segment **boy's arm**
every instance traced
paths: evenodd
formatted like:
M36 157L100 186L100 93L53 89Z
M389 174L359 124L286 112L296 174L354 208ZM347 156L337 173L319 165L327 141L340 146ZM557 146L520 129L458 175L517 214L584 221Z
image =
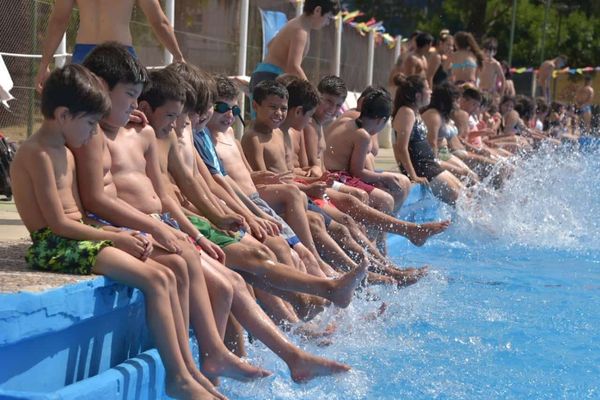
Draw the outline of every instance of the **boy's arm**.
M303 29L298 29L291 39L288 45L288 49L287 64L284 69L285 73L293 74L302 79L307 80L306 75L301 66L304 56L305 49L309 33Z
M352 151L349 162L349 173L353 176L358 178L366 182L377 182L381 180L383 176L382 174L367 170L365 167L365 162L366 156L369 151L370 141L370 135L364 130L361 129L357 131L356 138L352 144Z
M50 72L50 64L53 58L53 55L57 48L67 28L70 16L74 6L75 0L56 0L51 14L49 20L42 51L42 57L40 63L38 72L35 81L35 87L38 92L41 92L42 87Z
M103 168L104 134L100 132L91 138L89 142L81 147L72 149L76 162L76 171L79 193L85 210L89 211L111 222L116 226L123 226L140 230L149 233L163 246L169 251L180 252L177 242L179 237L162 224L131 206L124 207L123 202L116 197L107 196L104 191Z
M437 113L430 112L432 113L426 113L422 115L423 122L424 122L427 128L427 138L430 146L437 157L438 152L438 138L439 130L441 126L441 116Z
M307 167L310 167L309 176L314 176L319 177L323 174L322 167L323 163L318 151L318 147L319 141L318 133L312 121L306 125L304 129L303 134L305 145L305 150L308 163Z
M167 139L169 142L168 167L168 171L174 179L177 185L188 200L210 220L217 226L228 231L231 227L232 219L233 215L224 214L221 209L215 207L215 203L210 200L208 188L204 187L200 184L200 179L195 179L194 177L185 166L178 151L175 134L172 132ZM238 216L238 220L239 224L243 224L242 217Z
M247 135L243 136L241 141L243 152L252 170L257 171L266 171L267 169L264 159L264 146L260 143L257 134Z
M174 32L174 30L165 14L164 13L158 0L138 0L138 4L141 8L152 28L152 29L159 40L173 56L174 61L184 61L184 59L177 42Z

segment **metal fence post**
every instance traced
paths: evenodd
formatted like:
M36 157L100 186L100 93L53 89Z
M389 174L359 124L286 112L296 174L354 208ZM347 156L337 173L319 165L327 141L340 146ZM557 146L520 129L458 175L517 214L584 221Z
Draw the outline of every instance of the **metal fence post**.
M297 17L301 15L302 15L303 11L304 0L296 0L296 5L295 16Z
M166 0L166 11L165 15L166 15L174 31L175 27L174 21L175 9L175 0ZM163 55L163 61L165 65L172 63L173 57L171 53L165 48Z
M368 86L372 85L373 81L374 64L375 42L375 31L371 30L368 36L368 43L367 66L367 80L366 85Z
M57 57L55 61L56 66L61 68L65 65L66 61L66 56L63 54L66 54L66 32L63 36L55 53L57 54L61 54L61 56Z
M402 37L403 36L400 35L396 36L396 44L394 48L394 59L393 61L394 65L397 63L402 54L402 47L401 49L402 41Z
M248 28L249 8L249 0L242 0L240 7L240 21L239 44L238 62L237 75L242 76L246 76L247 56ZM239 96L238 101L242 117L245 115L245 96L243 92ZM235 136L239 139L243 134L243 125L237 120L235 128Z
M334 56L332 68L332 73L336 76L340 76L341 70L341 51L343 28L343 21L340 13L335 20L335 27L334 50Z

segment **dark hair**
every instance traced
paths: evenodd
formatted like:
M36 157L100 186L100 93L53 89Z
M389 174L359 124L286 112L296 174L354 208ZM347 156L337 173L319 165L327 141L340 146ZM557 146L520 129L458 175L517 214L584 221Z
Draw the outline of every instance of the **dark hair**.
M415 43L417 48L422 48L428 45L429 45L433 44L434 40L433 36L428 33L424 32L418 34L415 39Z
M260 104L269 96L272 95L277 96L283 99L288 99L289 95L287 90L285 86L278 82L273 80L267 80L261 82L254 87L253 92L253 100Z
M186 103L185 109L189 111L192 110L198 113L203 113L211 107L215 97L217 96L215 82L211 75L192 64L180 62L174 62L166 67L166 69L170 69L176 72L192 87L195 94L195 105L190 109ZM187 103L189 99L186 100Z
M389 94L386 90L376 89L364 97L359 118L361 121L365 118L375 119L382 118L389 118L392 111L392 101Z
M535 101L536 107L536 113L548 113L548 112L550 108L547 102L544 97L536 97Z
M470 50L474 55L477 60L477 64L481 67L483 63L483 55L481 50L479 46L471 33L460 31L454 34L455 44L458 49L465 50Z
M340 5L338 0L305 0L303 8L303 13L310 15L313 14L316 7L321 7L322 15L330 12L334 15L338 14L340 10Z
M509 64L504 60L501 61L501 66L504 73L505 79L512 79L512 72L511 72Z
M148 74L145 68L128 50L124 45L116 42L106 42L95 47L85 58L81 64L106 82L111 91L118 83L129 84L145 84L148 80Z
M320 94L328 94L333 96L346 98L348 90L344 81L340 77L333 75L327 75L320 80L317 87Z
M394 107L393 114L395 115L400 108L404 106L412 108L417 104L416 95L424 90L426 86L426 80L422 76L414 75L406 77L401 74L397 74L393 79L393 83L397 87L394 102Z
M561 109L565 109L566 107L566 105L564 103L556 101L555 101L551 103L550 108L550 112L557 113L561 111Z
M294 79L288 78L283 78L287 83L280 81L281 77L277 78L277 82L284 84L288 92L288 109L301 106L304 114L316 108L320 99L317 91L309 81L298 78L294 76Z
M535 104L533 100L529 97L521 95L517 95L515 99L515 106L514 108L518 113L521 118L526 121L530 120L534 114L535 110Z
M474 100L481 104L482 104L483 100L483 98L482 94L476 87L470 86L465 86L467 87L463 87L462 94L461 94L463 98L466 98Z
M369 85L371 86L367 86L361 93L357 101L358 102L365 98L368 95L378 90L382 90L388 92L387 89L382 86L373 86Z
M166 68L164 69L151 71L149 75L150 81L145 87L138 99L140 101L146 101L154 111L158 107L162 106L169 101L177 101L185 104L187 96L193 91L190 85L185 82L176 72ZM195 97L192 103L195 104Z
M226 76L221 74L216 74L214 78L216 89L216 98L231 100L236 98L239 94L239 90L235 83L230 79Z
M514 106L516 103L516 101L514 97L513 96L505 95L501 98L499 105L500 106L504 105L505 103L512 102Z
M41 96L41 111L45 119L53 119L56 108L65 106L74 117L80 114L99 114L103 116L107 115L110 111L111 104L110 99L100 79L84 67L80 65L69 64L62 68L55 69L50 75L44 84Z
M414 31L410 34L408 39L409 41L421 34L425 32L418 30L416 30Z
M433 88L430 104L427 109L434 109L438 111L444 120L448 120L455 107L455 103L460 97L460 92L457 86L449 82L445 82Z
M482 48L486 50L492 51L496 51L498 47L498 43L496 39L492 37L489 37L484 40L482 44Z

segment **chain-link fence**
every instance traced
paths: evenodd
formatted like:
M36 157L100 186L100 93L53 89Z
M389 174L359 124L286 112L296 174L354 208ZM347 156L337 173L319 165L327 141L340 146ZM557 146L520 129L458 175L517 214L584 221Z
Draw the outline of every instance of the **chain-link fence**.
M239 46L240 14L241 0L175 0L175 29L178 42L186 60L212 72L233 75L237 73ZM41 54L42 46L54 0L0 0L0 52L32 55ZM39 98L34 89L34 80L39 64L39 58L4 56L4 61L14 83L11 94L17 99L10 101L10 111L0 106L0 131L14 140L23 139L34 131L42 120L39 111ZM341 60L341 76L345 79L350 90L359 91L365 87L367 80L367 57L368 37L359 35L353 28L345 25L343 29ZM250 0L246 75L250 74L262 56L262 32L259 8L284 12L290 20L295 14L295 3L288 0ZM335 27L333 23L320 31L313 31L311 39L311 48L303 66L309 78L316 84L322 76L332 73L334 48ZM134 46L142 63L149 66L163 65L163 50L140 8L134 7L132 17L131 29ZM373 84L385 85L393 62L393 51L384 45L376 45ZM76 8L71 16L67 31L67 53L71 52L74 46L79 16Z

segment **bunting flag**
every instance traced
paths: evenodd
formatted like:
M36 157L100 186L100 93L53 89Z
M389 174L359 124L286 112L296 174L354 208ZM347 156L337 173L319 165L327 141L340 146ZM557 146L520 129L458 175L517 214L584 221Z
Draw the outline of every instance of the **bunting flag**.
M588 66L590 67L576 68L571 68L567 67L559 70L554 70L552 74L553 78L555 78L559 75L568 73L572 75L578 74L583 75L584 73L595 72L600 71L600 67L594 67ZM538 70L531 67L522 67L518 68L511 68L510 71L514 74L532 73L537 74Z
M361 36L365 36L371 32L374 32L376 44L384 44L391 49L396 46L396 40L394 37L387 33L382 21L378 21L374 18L370 18L367 22L357 22L353 21L358 17L366 15L359 10L356 10L351 12L347 11L341 11L342 22L354 28Z

